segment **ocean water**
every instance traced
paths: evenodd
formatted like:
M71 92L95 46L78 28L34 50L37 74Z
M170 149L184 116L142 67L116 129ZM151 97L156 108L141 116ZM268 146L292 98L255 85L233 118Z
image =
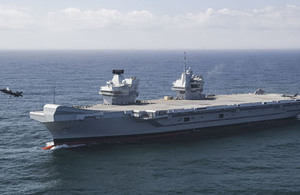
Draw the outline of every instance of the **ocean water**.
M14 91L23 91L23 97L18 98L0 93L0 194L300 194L300 121L296 120L283 121L280 125L262 126L258 131L255 126L242 133L244 129L240 127L235 134L228 136L217 136L212 138L170 142L97 146L85 146L70 148L58 148L54 150L41 150L47 143L52 141L51 135L43 125L29 118L29 111L41 110L46 103L54 103L68 105L88 105L102 102L102 97L98 95L99 87L112 78L111 69L125 69L125 76L137 76L140 80L140 99L152 99L174 94L170 89L173 81L179 78L183 68L183 51L173 51L0 51L0 89L8 86ZM293 94L300 92L300 50L202 51L187 51L187 66L191 66L196 74L202 74L205 82L205 93L213 94L252 93L258 88L264 88L267 92Z

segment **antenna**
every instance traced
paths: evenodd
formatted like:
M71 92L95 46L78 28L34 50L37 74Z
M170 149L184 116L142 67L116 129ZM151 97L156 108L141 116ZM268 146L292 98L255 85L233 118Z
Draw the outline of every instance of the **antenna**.
M186 52L184 52L184 73L186 73Z
M55 105L55 95L56 97L55 88L55 84L54 87L54 92L53 101Z

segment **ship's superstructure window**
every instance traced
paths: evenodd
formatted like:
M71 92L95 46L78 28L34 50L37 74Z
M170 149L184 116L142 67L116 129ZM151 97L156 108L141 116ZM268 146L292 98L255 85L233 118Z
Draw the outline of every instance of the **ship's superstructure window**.
M191 88L200 88L200 84L191 84Z
M184 120L184 122L186 122L190 121L190 118L189 117L185 117Z

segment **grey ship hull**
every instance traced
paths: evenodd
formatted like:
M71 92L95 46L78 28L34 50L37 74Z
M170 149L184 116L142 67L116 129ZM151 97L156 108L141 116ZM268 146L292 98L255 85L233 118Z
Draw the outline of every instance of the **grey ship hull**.
M167 101L161 100L153 100L140 105L124 106L113 106L97 105L87 108L79 107L79 108L54 105L45 105L44 110L30 113L31 118L42 122L52 134L55 145L64 144L91 143L106 143L150 139L165 136L170 136L188 133L208 128L273 120L295 117L300 114L300 99L282 97L278 94L261 95L245 94L236 95L218 96L213 100L171 100Z

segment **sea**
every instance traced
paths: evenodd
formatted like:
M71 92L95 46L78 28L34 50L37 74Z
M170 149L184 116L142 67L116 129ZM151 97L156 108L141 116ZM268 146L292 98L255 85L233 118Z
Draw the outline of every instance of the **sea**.
M255 125L249 128L238 127L235 132L228 135L220 133L212 137L197 137L192 139L142 143L67 147L57 147L51 150L42 150L47 144L51 144L52 136L43 125L29 118L29 111L42 110L45 104L52 103L67 105L88 105L102 103L102 97L98 94L99 88L112 78L112 69L124 69L126 77L134 76L140 79L139 96L140 100L161 98L166 95L175 96L171 88L173 82L180 77L184 67L184 52L186 52L186 66L191 67L196 75L202 75L204 79L204 93L209 94L223 94L252 93L260 87L267 92L293 95L300 92L300 50L97 50L23 50L0 50L0 88L10 87L11 91L23 91L23 97L12 97L0 91L0 194L155 194L281 194L300 194L300 121L295 118L275 125L265 125L257 129Z

